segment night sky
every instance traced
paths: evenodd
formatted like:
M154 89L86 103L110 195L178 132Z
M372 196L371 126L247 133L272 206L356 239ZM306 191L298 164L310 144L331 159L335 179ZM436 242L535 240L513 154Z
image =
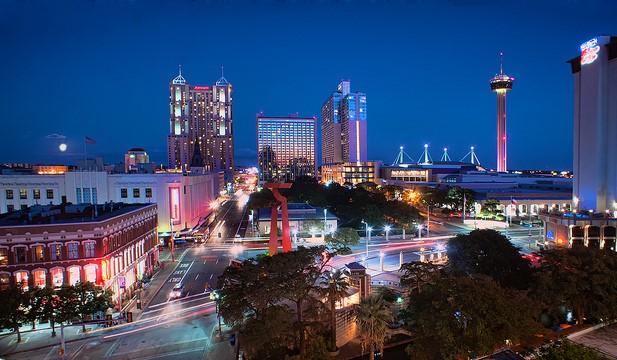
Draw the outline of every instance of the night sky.
M0 162L74 162L83 151L83 136L90 136L98 141L88 149L89 155L102 155L107 163L120 162L128 147L146 147L155 162L165 161L166 137L169 128L168 83L177 73L178 64L183 64L185 78L192 84L213 84L220 75L220 64L225 64L225 77L234 85L235 137L236 160L239 165L255 164L255 114L260 110L269 115L320 115L320 107L341 78L351 79L352 89L368 93L369 158L392 163L400 145L405 145L409 154L418 159L424 143L431 144L433 158L439 159L442 147L447 146L453 159L458 160L475 144L480 159L486 166L495 167L495 98L487 82L498 70L498 51L505 52L505 71L517 79L508 100L509 168L572 168L572 81L567 60L577 55L579 44L598 34L617 35L617 1L560 1L556 2L460 0L444 1L191 1L183 2L119 1L3 1L0 10L1 57L0 118L4 135L0 145ZM55 132L67 136L69 151L61 155L57 150L57 141L45 137Z

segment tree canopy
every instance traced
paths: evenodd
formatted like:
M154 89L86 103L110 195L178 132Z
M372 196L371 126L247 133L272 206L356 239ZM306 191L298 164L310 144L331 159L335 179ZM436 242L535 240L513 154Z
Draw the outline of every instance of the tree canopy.
M408 353L415 359L454 359L478 356L492 352L496 347L505 345L506 340L516 341L535 333L539 328L535 320L534 303L521 292L517 290L505 289L488 277L480 276L475 278L467 277L445 277L425 286L421 292L411 297L406 314L409 327L419 335L408 349Z
M447 249L449 267L453 273L469 275L476 274L482 274L490 276L502 286L520 289L527 289L531 281L531 266L528 260L523 258L516 247L504 236L493 230L475 230L467 234L460 234L448 242Z

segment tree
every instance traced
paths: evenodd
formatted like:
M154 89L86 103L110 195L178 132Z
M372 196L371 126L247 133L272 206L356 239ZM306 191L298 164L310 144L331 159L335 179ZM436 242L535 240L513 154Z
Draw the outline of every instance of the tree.
M468 212L473 209L473 205L475 201L475 194L473 190L460 188L462 187L455 186L448 189L446 197L446 202L453 210L458 211L463 211L463 206L465 206L465 211Z
M20 328L28 319L27 314L29 293L18 286L9 286L7 289L0 291L0 312L0 328L13 330L17 335L17 342L21 342L21 337Z
M386 335L387 325L392 320L392 313L384 300L378 296L372 296L363 300L357 307L355 311L355 318L358 326L363 352L368 347L370 360L374 360L374 352L379 347L382 353Z
M347 291L350 285L348 279L349 274L345 271L338 269L324 272L321 278L320 285L330 305L330 330L331 334L330 341L330 347L331 351L336 351L337 347L336 342L336 303L348 296Z
M53 288L47 287L43 288L38 288L33 291L34 303L35 308L39 309L40 319L49 321L52 332L51 336L56 337L55 326L61 316L59 312L60 301Z
M546 312L563 321L563 308L573 309L578 323L582 324L585 318L598 321L617 318L617 253L585 247L576 247L569 249L556 249L544 251L539 271L536 277L533 293L538 300L545 305Z
M484 203L481 208L481 212L480 216L484 218L484 217L489 218L493 218L503 213L497 209L500 203L498 200L491 199L487 199Z
M566 340L564 341L555 343L546 350L540 355L540 359L545 360L606 360L606 358L595 351L582 345L576 344Z
M334 234L327 235L325 240L327 245L332 248L338 253L350 251L350 246L359 244L360 237L357 230L350 228L338 228Z
M296 251L246 260L238 267L228 267L219 279L219 285L221 298L219 308L221 314L227 323L239 329L246 335L261 338L269 336L263 349L255 349L250 353L255 356L263 351L270 353L285 349L298 352L302 355L306 355L306 343L307 333L320 331L323 325L321 308L323 305L317 295L319 295L318 280L331 257L325 250L325 246L309 248L299 247ZM295 313L295 319L290 319L294 343L292 347L288 338L276 333L269 334L255 333L259 327L277 326L270 323L270 316L282 316L279 311Z
M495 348L503 345L506 340L517 341L532 335L540 328L535 321L536 313L534 303L521 291L501 288L496 282L486 276L466 277L445 277L432 284L426 285L422 292L411 297L406 314L410 329L416 332L417 338L407 351L415 359L454 359L476 357L492 352Z
M399 271L402 272L400 280L402 285L408 287L411 292L420 292L423 286L431 283L437 280L440 276L442 266L426 262L415 261L408 263L404 263Z
M98 311L103 311L111 306L111 297L112 295L111 290L104 290L101 288L90 282L78 282L73 288L73 292L70 294L74 297L73 302L75 306L75 311L82 323L82 330L86 332L85 324L86 318Z
M448 242L447 249L450 270L457 274L486 274L503 286L520 289L526 289L531 281L531 267L529 261L521 257L517 248L513 246L507 238L494 230L475 230L467 234L460 234Z

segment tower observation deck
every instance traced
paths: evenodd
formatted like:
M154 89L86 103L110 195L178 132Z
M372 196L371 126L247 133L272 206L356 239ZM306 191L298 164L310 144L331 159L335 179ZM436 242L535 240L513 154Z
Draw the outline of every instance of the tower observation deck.
M500 72L490 80L490 89L496 93L497 101L497 172L507 172L507 142L506 119L506 93L512 89L514 78L503 73L503 53L500 53Z

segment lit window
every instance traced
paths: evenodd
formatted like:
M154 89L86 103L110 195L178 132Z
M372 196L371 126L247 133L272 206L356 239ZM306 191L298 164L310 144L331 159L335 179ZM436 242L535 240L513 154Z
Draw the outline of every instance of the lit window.
M54 197L54 193L53 189L46 189L46 198L49 199L53 199Z
M16 285L21 287L25 292L29 289L28 278L28 272L24 271L18 271L14 273Z
M27 189L20 189L20 199L27 199Z
M152 198L152 188L146 188L145 191L145 197L148 198Z
M78 282L80 282L80 269L78 266L74 266L69 268L68 267L69 279L69 285L73 286Z
M138 188L133 188L133 197L135 198L139 198L140 196L140 189Z
M6 248L0 248L0 265L8 265L8 249Z
M33 198L36 199L40 199L40 189L33 189Z
M0 273L0 290L5 290L10 287L10 275L6 273Z
M92 264L91 264L84 266L84 268L85 278L86 282L96 283L96 265Z
M36 262L40 262L45 261L44 250L44 246L42 245L37 245L32 248L33 257L33 261Z
M121 195L120 193L121 198L127 198L128 196L128 189L126 188L121 188Z
M46 286L46 275L45 270L34 270L33 272L33 276L34 286L37 287L42 288Z
M64 272L62 268L55 268L50 270L51 274L52 284L53 287L60 287L63 285L64 277Z
M14 198L13 190L9 189L6 189L5 191L6 199L10 199L9 200Z

